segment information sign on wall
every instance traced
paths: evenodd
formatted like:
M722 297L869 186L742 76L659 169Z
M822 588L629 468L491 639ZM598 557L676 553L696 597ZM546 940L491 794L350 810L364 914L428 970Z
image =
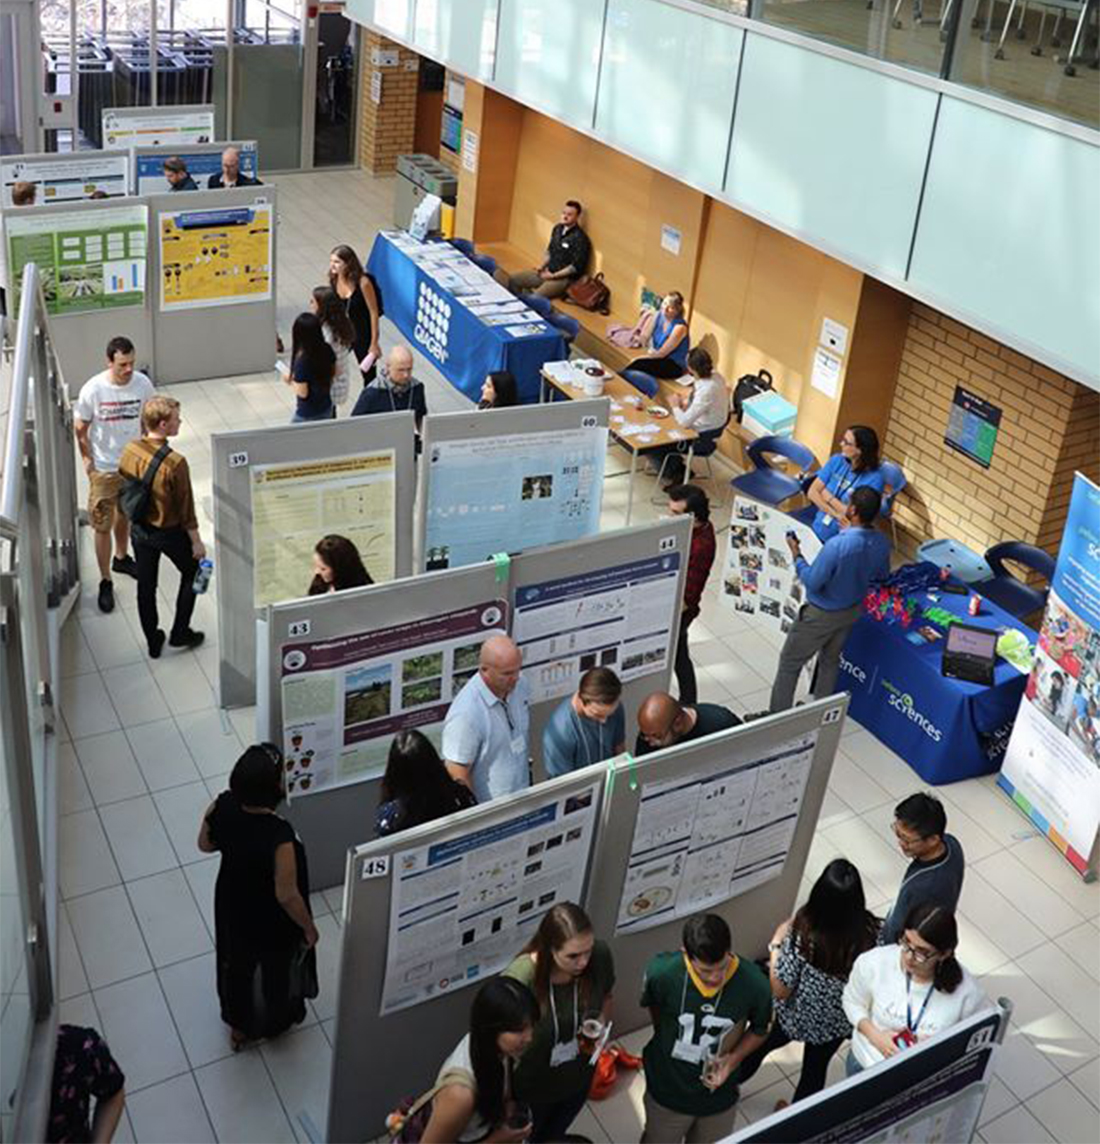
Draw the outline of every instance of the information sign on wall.
M1002 415L1002 410L960 386L956 386L944 443L969 457L989 469Z

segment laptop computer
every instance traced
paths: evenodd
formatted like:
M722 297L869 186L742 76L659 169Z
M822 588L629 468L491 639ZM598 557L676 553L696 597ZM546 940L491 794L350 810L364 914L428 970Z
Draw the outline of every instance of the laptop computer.
M977 684L992 685L994 681L994 669L996 658L997 631L956 622L948 627L943 649L941 669L943 676L955 678Z

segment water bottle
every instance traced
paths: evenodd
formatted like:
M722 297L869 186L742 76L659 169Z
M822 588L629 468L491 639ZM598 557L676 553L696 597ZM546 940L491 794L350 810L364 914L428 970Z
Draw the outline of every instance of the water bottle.
M193 582L193 589L196 594L203 594L206 592L213 574L213 562L208 559L203 559L199 563Z

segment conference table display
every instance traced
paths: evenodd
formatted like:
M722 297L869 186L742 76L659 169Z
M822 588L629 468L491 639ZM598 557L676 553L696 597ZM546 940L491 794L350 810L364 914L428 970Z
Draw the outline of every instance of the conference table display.
M591 398L594 394L593 381L602 386L601 395L610 398L608 430L615 441L629 452L631 459L625 525L631 524L635 479L640 453L666 446L686 444L687 450L685 469L690 472L694 443L698 436L694 430L680 427L659 400L645 398L634 386L595 359L551 360L542 366L539 401L556 394L571 400Z
M992 685L977 684L942 675L943 648L947 630L955 622L999 632L1021 629L1033 644L1034 634L1009 613L969 590L952 592L941 587L940 570L927 561L898 571L910 582L927 581L931 587L878 598L880 614L865 613L855 625L843 649L839 686L852 693L849 714L914 768L926 782L938 786L998 770L1027 680L1027 673L998 656ZM977 600L978 612L970 611L972 598Z
M544 362L567 357L564 336L459 251L445 242L422 242L403 231L390 230L377 234L367 264L380 292L385 314L455 387L472 400L478 400L487 373L507 369L515 376L521 402L528 403L537 400L540 368Z

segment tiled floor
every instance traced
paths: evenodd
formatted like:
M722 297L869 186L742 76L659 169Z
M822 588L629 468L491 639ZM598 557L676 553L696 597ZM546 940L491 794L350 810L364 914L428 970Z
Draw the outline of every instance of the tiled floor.
M324 1125L340 925L338 893L315 893L322 990L305 1027L279 1040L234 1056L218 1014L214 985L212 899L217 863L194 846L200 816L253 731L251 711L220 712L215 705L216 638L213 599L200 601L195 622L209 637L198 653L170 653L152 663L143 656L133 586L122 581L117 613L103 617L87 591L62 633L62 704L59 964L62 1019L101 1027L127 1075L128 1111L118 1139L152 1142L306 1140L302 1118ZM1100 887L1083 885L985 778L941 790L970 862L962 900L961 956L993 995L1009 995L1017 1008L981 1132L987 1142L1100 1140L1100 930ZM806 873L812 879L831 857L842 853L860 865L874 907L889 902L904 866L888 831L893 803L920 785L908 766L854 724L843 739ZM280 177L279 310L283 331L314 284L322 280L329 246L349 239L362 250L387 217L391 185L356 173ZM177 445L192 462L205 538L212 539L209 433L289 420L290 395L273 373L179 385L185 424ZM702 696L742 711L762 708L778 654L775 638L722 608L711 591L693 632ZM606 1101L590 1105L575 1128L596 1140L632 1141L639 1137L642 1079L637 1075ZM792 1092L798 1055L790 1048L772 1058L745 1091L738 1117L752 1121ZM432 409L461 409L467 403L420 361ZM626 481L609 477L605 495L605 527L622 524ZM96 585L87 533L82 556L86 586ZM640 500L640 517L659 511L648 504L649 481ZM634 1034L626 1042L638 1049L645 1034Z

